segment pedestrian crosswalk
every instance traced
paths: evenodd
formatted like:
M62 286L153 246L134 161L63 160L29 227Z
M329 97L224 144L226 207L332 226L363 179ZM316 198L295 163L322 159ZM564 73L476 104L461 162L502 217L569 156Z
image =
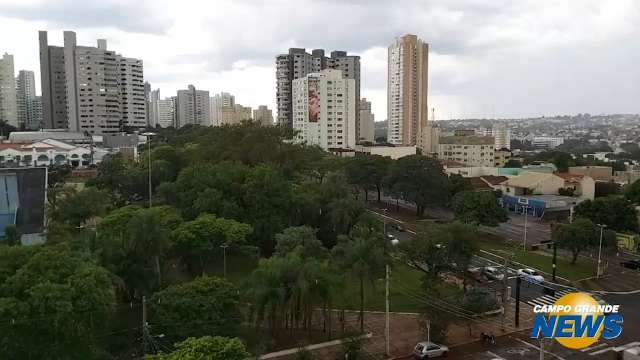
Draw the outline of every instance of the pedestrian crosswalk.
M576 291L572 289L565 289L563 290L556 290L554 295L542 295L538 297L526 301L526 303L532 306L539 305L552 305L561 297L568 293Z

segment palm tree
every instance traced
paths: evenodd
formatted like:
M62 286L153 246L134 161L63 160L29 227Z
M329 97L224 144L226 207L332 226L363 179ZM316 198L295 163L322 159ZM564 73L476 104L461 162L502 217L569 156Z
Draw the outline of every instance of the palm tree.
M386 260L384 248L385 244L385 238L379 228L370 226L364 223L358 223L353 229L348 237L344 236L339 237L338 243L334 248L332 252L333 258L339 268L349 272L354 278L358 279L360 290L360 330L364 332L364 284L366 280L373 282L383 274Z

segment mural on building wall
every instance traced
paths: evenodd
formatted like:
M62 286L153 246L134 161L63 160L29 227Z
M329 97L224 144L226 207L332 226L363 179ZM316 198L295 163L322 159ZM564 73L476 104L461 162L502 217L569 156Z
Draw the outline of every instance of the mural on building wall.
M309 110L309 122L318 122L319 115L320 109L320 102L318 90L318 83L317 79L309 79L308 84L308 94L309 98L308 102Z

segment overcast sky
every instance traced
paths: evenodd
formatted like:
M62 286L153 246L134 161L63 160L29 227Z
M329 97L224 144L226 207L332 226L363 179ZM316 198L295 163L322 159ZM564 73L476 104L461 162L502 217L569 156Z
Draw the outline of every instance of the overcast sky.
M275 109L275 56L291 47L320 48L346 51L362 56L362 96L372 99L376 120L386 119L386 79L387 47L395 37L408 33L416 34L431 45L429 71L429 107L436 107L436 118L515 117L581 113L640 113L640 1L630 0L325 0L152 0L0 0L0 53L8 52L15 55L16 69L35 70L39 90L38 30L49 30L50 44L62 45L62 30L76 30L79 44L95 46L96 38L107 38L109 47L124 55L144 59L146 80L166 98L190 83L214 93L224 91L233 93L238 103L254 107L262 103Z

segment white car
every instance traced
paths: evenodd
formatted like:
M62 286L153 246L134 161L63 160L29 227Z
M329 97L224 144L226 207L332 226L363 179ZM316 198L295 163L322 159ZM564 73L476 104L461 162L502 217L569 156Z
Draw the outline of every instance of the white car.
M421 360L435 357L446 356L449 350L447 346L443 345L439 345L432 342L423 341L425 342L420 342L415 346L414 351L414 358Z
M532 269L527 268L525 269L518 269L517 272L518 276L522 277L525 280L532 283L543 283L544 281L544 277L536 271Z
M495 267L489 266L484 268L484 273L487 278L494 280L502 281L504 278L504 272Z

